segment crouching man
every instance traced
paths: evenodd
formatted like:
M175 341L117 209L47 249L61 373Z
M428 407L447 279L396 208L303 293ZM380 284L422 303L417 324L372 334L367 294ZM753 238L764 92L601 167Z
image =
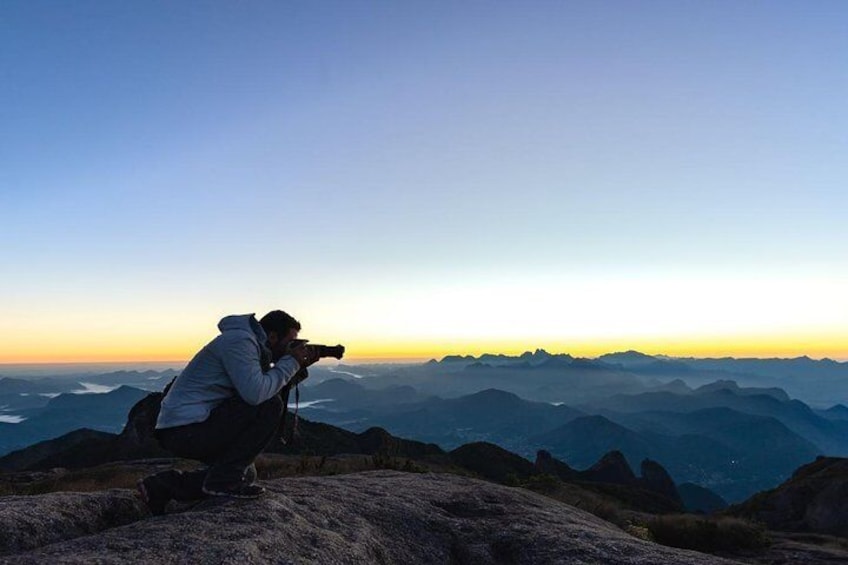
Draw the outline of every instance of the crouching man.
M197 353L184 370L174 381L162 401L155 433L161 445L176 456L202 461L208 468L187 472L169 470L146 477L138 482L139 493L153 514L162 514L169 500L188 501L213 496L256 498L265 490L256 483L255 460L276 434L284 405L279 394L286 384L295 384L307 374L302 370L318 360L318 353L313 347L295 341L301 326L299 322L283 311L274 310L257 321L253 314L227 316L217 325L221 333Z

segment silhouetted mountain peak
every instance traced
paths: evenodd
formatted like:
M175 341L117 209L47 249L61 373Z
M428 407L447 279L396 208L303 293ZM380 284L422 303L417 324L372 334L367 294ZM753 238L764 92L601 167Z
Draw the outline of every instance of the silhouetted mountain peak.
M657 359L657 357L642 353L636 350L631 349L623 352L615 352L603 355L602 357L614 357L619 359L640 360L647 360L652 361Z
M307 387L315 392L332 397L339 397L344 395L363 391L365 387L355 382L340 378L332 378L312 386Z
M575 479L580 473L573 469L565 463L553 457L551 453L545 450L539 450L536 457L535 466L539 473L552 475L566 481Z
M714 394L726 396L769 397L771 401L790 402L790 397L783 389L775 387L766 388L758 387L740 387L736 381L724 379L715 381L704 385L694 390L694 394L699 395L703 395Z
M848 536L848 508L845 504L845 494L848 490L848 459L842 458L820 456L814 461L797 469L789 479L775 489L757 494L742 504L731 507L729 513L763 522L771 529L820 533L841 536Z
M616 364L624 366L641 365L651 363L658 361L656 357L652 356L633 350L629 350L622 352L618 352L601 355L597 360L609 364Z
M722 379L701 386L694 390L697 393L703 393L721 390L737 391L741 389L736 382L732 380Z
M518 357L522 359L526 359L547 358L551 356L551 355L543 349L537 347L534 352L526 351Z
M126 385L122 385L111 391L103 393L88 393L84 394L64 393L50 399L47 405L52 409L78 409L83 407L95 405L104 406L114 402L133 402L139 400L148 394L149 392Z
M449 355L442 358L439 362L445 364L463 362L472 362L477 359L472 355Z
M834 420L848 420L848 407L842 404L837 404L827 409L820 412L827 418Z
M471 470L485 478L501 482L505 482L515 479L525 479L537 473L534 465L527 460L497 445L486 442L474 442L459 447L448 454L452 461L463 467Z
M519 404L527 402L515 394L494 388L491 388L469 395L457 399L458 402L473 404L485 404L492 403L500 405L506 404L511 405Z
M604 455L598 462L584 473L591 476L593 480L600 482L606 482L620 484L626 484L635 482L636 477L623 454L619 451L615 450Z
M641 464L641 479L646 488L653 491L661 494L675 501L682 503L681 497L673 480L664 467L655 461L648 459L644 459Z
M685 509L689 512L699 512L708 514L725 509L728 505L726 501L720 496L709 489L693 483L683 483L676 487L683 501Z
M687 395L692 393L693 389L682 380L678 378L668 382L657 385L650 390L655 391L663 391L676 394Z

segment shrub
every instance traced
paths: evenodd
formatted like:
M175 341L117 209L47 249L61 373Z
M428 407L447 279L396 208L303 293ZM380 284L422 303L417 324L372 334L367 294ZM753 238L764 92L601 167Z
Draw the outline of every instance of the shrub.
M386 469L406 472L421 473L426 472L425 468L408 458L394 457L384 453L379 453L372 456L371 462L374 469Z
M562 484L562 481L557 477L550 474L540 474L529 477L522 485L525 488L541 494L549 494L558 490Z
M712 518L685 514L656 517L648 523L648 530L655 541L664 545L711 553L728 551L761 549L771 544L771 540L766 530L761 526L741 519L728 517Z
M588 512L619 527L624 528L629 522L622 511L621 505L614 499L585 489L579 486L564 482L550 474L533 475L522 482L513 475L512 479L516 482L516 486L520 486Z

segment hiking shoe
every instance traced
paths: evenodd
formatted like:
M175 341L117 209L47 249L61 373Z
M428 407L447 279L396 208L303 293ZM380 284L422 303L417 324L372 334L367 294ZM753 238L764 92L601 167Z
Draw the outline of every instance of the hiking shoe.
M145 504L154 516L163 515L167 504L171 499L168 488L154 475L152 475L137 481L137 489L139 497Z
M245 499L255 499L262 495L265 491L264 487L254 484L248 484L244 482L239 482L228 485L203 485L203 492L210 496L218 496Z

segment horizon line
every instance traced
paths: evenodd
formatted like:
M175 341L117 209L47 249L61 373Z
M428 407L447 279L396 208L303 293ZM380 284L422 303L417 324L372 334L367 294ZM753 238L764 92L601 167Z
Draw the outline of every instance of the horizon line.
M543 351L551 355L568 355L575 358L592 359L597 359L605 355L618 354L633 352L653 357L665 357L673 359L753 359L764 360L771 359L788 360L806 358L816 361L828 360L843 363L848 362L848 358L843 358L824 355L817 357L808 354L785 356L771 354L763 356L751 355L735 356L731 354L713 355L704 355L700 356L695 354L679 355L671 355L663 353L648 353L634 349L628 349L609 352L594 356L575 355L567 352L551 352L541 348L514 354L491 352L482 353L477 355L469 353L449 353L438 356L366 356L346 358L338 361L337 364L402 364L425 363L433 360L440 361L447 357L468 357L477 358L487 355L501 355L507 357L519 357L528 353L532 354L536 351ZM137 360L133 359L117 360L78 360L56 361L0 361L0 368L7 367L63 366L98 365L110 366L119 365L169 365L184 366L191 360L187 359Z

